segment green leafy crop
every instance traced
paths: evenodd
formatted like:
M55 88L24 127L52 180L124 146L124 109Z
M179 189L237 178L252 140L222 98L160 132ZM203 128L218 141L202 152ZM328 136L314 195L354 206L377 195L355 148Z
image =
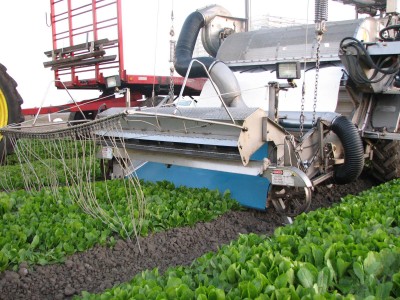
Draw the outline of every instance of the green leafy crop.
M194 261L190 267L177 267L168 269L164 274L159 274L157 269L140 273L129 282L106 291L100 295L83 292L80 299L258 299L400 299L400 180L396 180L364 192L357 196L347 196L340 205L327 209L323 209L299 216L292 225L278 228L273 236L241 235L239 239L223 247L216 253L208 253Z
M44 189L38 192L28 192L21 190L10 193L0 192L0 271L10 268L16 268L18 264L25 261L31 264L45 264L63 261L66 256L78 251L84 251L92 247L96 244L105 245L114 245L116 230L100 220L84 213L78 205L69 199L67 188L59 188L58 198L54 197L51 191ZM216 191L210 191L206 189L191 189L184 187L175 187L172 183L160 182L158 183L143 183L142 187L147 200L146 214L142 229L141 235L146 235L151 232L158 231L180 226L192 225L197 222L211 220L233 208L237 208L238 204L229 197L229 192L223 195ZM128 229L131 220L127 211L127 201L125 197L125 186L123 180L107 181L108 192L114 197L115 209ZM106 199L106 187L104 182L95 182L95 189L99 203L104 210L113 215L114 211L110 204ZM122 238L127 238L126 233L121 231Z

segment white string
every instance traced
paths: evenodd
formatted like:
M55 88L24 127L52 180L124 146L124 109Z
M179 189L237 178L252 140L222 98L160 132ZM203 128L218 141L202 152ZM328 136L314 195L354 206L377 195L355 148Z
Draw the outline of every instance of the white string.
M124 191L127 203L128 220L132 225L132 229L128 229L124 221L123 216L118 213L116 205L120 199L116 199L109 191L108 180L104 177L104 182L106 193L104 197L111 210L107 212L98 200L96 194L96 173L99 169L99 161L95 158L100 144L108 144L112 147L118 147L123 153L122 157L128 157L124 142L117 137L122 136L122 128L119 118L98 120L87 123L84 127L74 126L66 129L60 133L46 132L46 129L31 131L23 129L4 133L5 138L14 144L15 154L20 165L24 188L28 191L38 191L48 188L55 199L59 199L63 190L60 186L65 184L68 197L80 207L83 211L91 216L99 219L113 230L117 232L123 232L129 240L133 233L137 239L142 227L146 207L145 198L138 178L135 173L122 180L122 187ZM117 136L106 140L104 136L98 136L94 134L100 130L119 132ZM118 158L117 162L125 174L129 173L128 167L131 163ZM10 189L11 185L7 180L1 180L0 187ZM66 182L59 181L60 171ZM0 176L7 178L3 171Z

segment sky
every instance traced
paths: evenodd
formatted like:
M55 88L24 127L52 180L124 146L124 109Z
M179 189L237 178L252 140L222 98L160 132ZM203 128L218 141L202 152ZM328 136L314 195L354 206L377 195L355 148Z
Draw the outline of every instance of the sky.
M23 108L34 107L60 104L71 101L65 91L58 91L54 88L53 77L53 72L43 67L43 62L49 60L43 53L52 49L51 36L51 28L46 25L46 17L50 11L50 0L14 0L12 1L3 1L0 10L1 45L0 50L0 63L7 67L8 73L18 82L18 90L24 100ZM245 18L244 7L245 0L216 0L212 1L198 0L148 0L144 1L128 0L122 0L125 65L128 74L143 75L169 75L169 47L171 20L171 10L175 11L173 23L177 39L182 25L186 17L192 12L199 8L212 4L218 4L228 9L233 16ZM251 0L251 16L255 18L264 15L278 16L313 21L314 15L314 0ZM329 1L329 21L353 19L355 15L354 8L334 1ZM73 95L76 100L89 97L80 91L76 91Z

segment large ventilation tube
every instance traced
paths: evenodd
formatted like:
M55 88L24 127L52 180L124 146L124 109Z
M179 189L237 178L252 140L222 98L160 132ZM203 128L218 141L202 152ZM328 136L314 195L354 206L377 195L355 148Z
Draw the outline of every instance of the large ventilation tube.
M348 120L345 116L340 116L332 121L331 129L338 137L343 145L344 151L344 164L335 167L334 172L334 179L336 183L340 184L344 184L352 182L358 178L362 171L364 166L364 153L363 144L359 134L355 125Z
M227 11L220 6L214 5L191 13L186 19L184 23L179 37L177 42L176 51L175 70L182 76L186 76L190 63L192 60L193 52L198 35L201 29L205 26L217 15ZM209 73L211 78L218 88L223 100L228 107L244 107L245 105L241 96L240 88L237 79L233 73L224 63L219 61L212 57L197 57L195 59L201 62L205 67ZM209 77L208 76L203 66L196 62L194 62L189 73L189 78Z

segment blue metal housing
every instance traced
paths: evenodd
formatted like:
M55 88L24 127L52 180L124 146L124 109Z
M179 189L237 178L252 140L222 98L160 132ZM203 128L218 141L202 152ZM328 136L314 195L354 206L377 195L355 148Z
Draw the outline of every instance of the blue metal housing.
M156 182L157 181L168 180L178 186L184 185L184 186L200 188L207 188L212 190L217 189L222 193L229 190L232 198L238 201L241 205L260 210L265 210L268 192L270 184L269 180L263 177L237 174L195 168L176 166L168 166L164 164L151 162L148 162L135 171L140 179ZM252 160L261 160L267 156L267 145L265 145L252 155Z

